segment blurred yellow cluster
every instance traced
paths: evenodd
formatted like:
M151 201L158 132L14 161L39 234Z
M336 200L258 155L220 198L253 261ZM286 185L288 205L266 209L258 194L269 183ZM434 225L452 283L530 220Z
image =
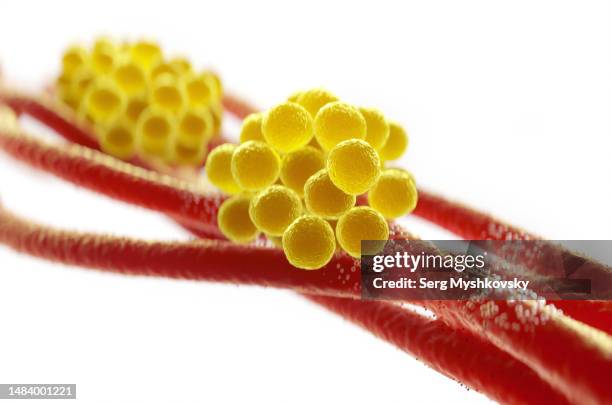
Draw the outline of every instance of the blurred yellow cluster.
M319 269L330 261L337 245L353 257L361 257L361 240L386 240L389 236L388 219L397 218L413 210L417 202L417 190L412 174L402 169L385 169L385 161L400 158L408 146L408 135L398 123L389 122L378 109L357 107L341 101L334 94L322 89L313 89L294 94L286 101L262 113L250 114L243 122L240 135L240 145L225 144L213 150L206 161L206 172L210 181L224 192L233 196L224 202L219 212L218 220L221 231L231 240L242 244L252 241L261 231L276 244L280 243L289 262L301 269ZM369 206L356 206L358 196L367 194Z
M80 46L71 46L63 53L61 73L56 82L57 96L67 105L78 113L79 117L93 124L103 152L125 160L137 156L147 160L154 160L177 165L198 165L204 162L209 140L219 133L222 116L222 86L218 77L210 71L195 72L190 62L182 58L166 59L158 43L146 41L116 43L106 38L99 38L90 49Z

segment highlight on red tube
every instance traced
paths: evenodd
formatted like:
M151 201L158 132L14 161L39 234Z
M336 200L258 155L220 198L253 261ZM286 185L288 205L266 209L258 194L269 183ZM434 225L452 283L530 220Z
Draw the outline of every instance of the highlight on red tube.
M6 353L0 373L0 399L56 399L86 403L253 403L258 404L395 403L612 404L612 245L610 131L612 57L605 31L611 25L603 4L482 4L470 0L466 3L353 5L350 20L345 6L323 3L303 8L255 3L147 6L117 3L113 9L61 3L53 6L12 4L0 29L0 298L6 327L0 341ZM26 13L38 29L36 35L23 24ZM121 19L111 20L109 10L123 10Z

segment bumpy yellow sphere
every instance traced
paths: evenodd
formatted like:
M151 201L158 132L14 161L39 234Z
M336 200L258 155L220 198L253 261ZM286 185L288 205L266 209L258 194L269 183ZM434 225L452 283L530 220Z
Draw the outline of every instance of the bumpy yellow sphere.
M327 104L320 109L314 120L314 133L318 142L324 150L330 150L339 143L345 140L356 138L357 139L365 139L367 131L366 121L360 112L354 107L349 104L341 102L333 102Z
M270 109L265 115L262 125L262 131L264 138L273 148L282 153L288 153L298 149L308 144L313 136L312 119L304 107L292 102L287 102L278 105Z
M79 46L72 46L63 53L62 60L62 73L68 77L70 77L79 69L86 65L89 59L89 55L85 49Z
M172 113L177 113L187 105L187 99L184 90L180 82L175 78L170 75L165 74L158 77L154 83L151 92L151 103L157 107L164 109Z
M325 105L332 102L338 101L338 97L328 91L321 89L312 89L300 93L296 100L298 104L302 105L310 114L313 119L321 108Z
M278 185L273 185L256 194L251 200L250 211L251 219L258 229L269 235L276 236L282 236L288 226L302 214L302 206L300 198L295 192L286 187Z
M188 78L185 85L187 93L189 104L196 107L203 107L211 105L218 97L215 88L215 84L210 76L202 75L194 75Z
M205 171L207 176L211 183L227 194L235 194L239 192L240 188L233 177L231 170L231 165L232 157L236 148L235 145L227 143L214 148L208 155L205 166Z
M100 135L100 146L103 151L113 156L123 159L127 159L133 156L135 152L135 134L133 131L133 126L128 123L124 120L119 120L111 125L103 126L97 131Z
M310 215L306 215L300 217L291 224L283 235L282 243L283 249L288 260L292 265L298 268L308 270L312 270L321 268L329 262L333 256L336 246L334 233L329 223L322 218Z
M389 230L388 225L383 216L371 207L362 206L353 208L339 218L336 227L336 236L341 247L350 255L356 258L361 257L361 242L365 240L375 240L386 241L389 236ZM385 246L382 241L381 244L374 247L373 251L368 251L367 254L375 254Z
M176 132L176 121L174 117L168 113L162 110L151 108L147 108L141 115L137 124L136 140L138 149L142 154L159 158L166 158L170 149L171 142Z
M213 120L210 112L205 109L191 109L182 113L179 119L178 130L177 136L179 137L184 144L194 146L206 143L213 133Z
M247 243L255 239L259 232L251 220L249 213L250 198L245 195L236 195L223 202L218 212L217 218L220 231L230 240L237 243Z
M116 83L123 92L129 95L146 93L147 85L146 76L144 70L138 65L132 62L127 62L118 66L115 70L113 74Z
M98 80L91 85L84 97L83 109L82 113L86 116L90 117L97 123L114 121L125 109L126 99L121 90L113 82L105 80Z
M408 147L409 139L407 134L403 127L397 123L393 122L390 122L390 133L387 141L379 151L380 158L385 161L390 160L395 160L401 157Z
M304 186L309 177L325 167L325 159L322 151L312 146L305 146L305 147L293 152L284 155L281 161L280 177L284 185L292 189L300 196L304 196Z
M249 115L243 120L240 133L240 142L243 143L250 140L260 141L264 141L262 129L263 114L259 113L254 113Z
M140 65L146 71L150 71L153 67L157 65L162 58L162 52L160 48L156 43L147 41L139 41L130 47L130 55L132 60L136 63Z
M301 95L302 91L294 91L287 99L287 101L292 102L297 102L300 95Z
M362 107L359 109L366 121L367 131L365 141L369 143L374 149L378 150L383 147L389 138L390 130L389 123L381 112L378 109Z
M280 159L276 152L266 143L258 141L247 141L237 147L233 155L231 163L231 172L238 185L243 189L249 191L256 191L261 190L275 183L278 178L280 170Z
M380 212L385 217L391 219L405 215L412 211L416 206L418 199L418 195L416 187L410 175L401 170L393 169L389 169L382 172L377 182L369 191L368 196L369 205Z
M130 125L135 126L142 113L148 105L148 101L146 97L142 95L138 95L129 97L128 97L125 111L124 116Z
M366 141L355 139L351 139L340 143L330 151L327 162L327 167L331 181L341 190L348 194L356 195L364 193L370 189L378 179L381 170L380 165L380 160L376 151Z
M171 162L181 165L194 166L198 166L203 163L206 155L207 143L206 141L199 144L195 144L191 143L184 138L176 137L172 139L169 156Z
M327 219L336 219L355 205L356 197L345 193L334 185L330 179L327 170L323 169L316 173L307 180L304 187L305 201L306 206L309 212L323 217Z

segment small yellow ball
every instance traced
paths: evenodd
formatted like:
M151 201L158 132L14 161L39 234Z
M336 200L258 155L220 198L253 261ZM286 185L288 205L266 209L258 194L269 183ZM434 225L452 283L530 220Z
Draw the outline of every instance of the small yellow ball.
M148 99L144 96L140 95L136 96L128 97L126 104L126 108L124 114L125 119L131 126L135 126L140 116L145 109L148 105Z
M314 130L315 136L318 142L324 150L330 150L339 143L345 140L356 138L357 139L365 139L367 131L366 121L361 113L354 107L349 104L341 102L333 102L327 104L320 109L314 120Z
M360 111L366 120L367 132L365 140L375 149L378 150L383 147L389 138L390 130L389 123L381 112L378 109L361 107Z
M62 73L68 77L72 77L75 72L83 67L87 64L89 60L89 56L86 50L79 46L72 46L65 51L62 57Z
M355 205L356 197L345 193L334 185L330 179L327 170L323 169L316 173L307 180L304 187L305 201L306 206L309 212L323 217L327 219L336 219Z
M293 191L286 187L278 185L273 185L256 194L251 200L250 211L251 219L258 229L269 235L276 236L281 236L290 224L302 214L302 204L299 196Z
M338 97L330 92L323 89L312 89L300 93L298 97L296 102L304 107L309 113L313 119L321 108L327 104L333 102L338 101Z
M236 195L223 202L218 212L217 218L220 231L230 240L237 243L247 243L255 239L259 233L252 221L249 214L250 197L243 195Z
M391 160L395 160L401 157L407 149L409 141L408 135L402 126L394 122L390 122L390 131L388 140L379 151L380 158L386 161Z
M265 115L262 125L262 132L265 140L274 148L278 151L284 153L288 153L298 149L308 144L313 136L312 119L304 107L292 102L287 102L278 105L270 109Z
M213 120L210 112L206 109L191 109L182 113L179 119L177 135L185 145L195 146L204 144L209 140L213 132Z
M133 45L129 48L131 59L140 66L147 71L151 70L155 66L156 66L163 57L161 49L158 44L148 41L139 41Z
M216 147L208 155L205 166L205 172L210 182L224 192L228 194L235 194L239 192L240 188L232 176L231 165L232 157L236 148L235 145L227 143Z
M305 147L293 152L284 155L281 161L280 177L284 185L292 189L300 196L304 196L304 186L309 177L325 167L325 159L322 151L311 146L305 146Z
M376 151L367 142L357 139L351 139L340 143L330 151L327 163L327 167L331 181L341 190L348 194L356 195L364 193L370 189L378 179L381 170L380 165L380 160Z
M400 217L409 213L415 208L418 200L418 195L416 187L410 175L401 170L393 169L389 169L382 172L377 182L370 190L368 194L368 201L370 206L380 212L386 218L392 219Z
M322 218L310 215L306 215L300 217L289 226L283 236L282 244L285 255L289 262L294 266L301 269L310 270L318 269L324 266L330 261L334 254L336 245L334 233L329 223Z
M261 190L275 183L279 176L280 168L280 159L276 152L266 143L258 141L247 141L237 147L233 155L231 163L231 172L238 185L243 189L249 191L256 191Z
M100 135L100 144L102 151L107 153L120 159L127 159L133 156L135 152L135 136L132 126L124 120L119 120L116 122L107 126L103 126L97 131Z
M240 144L250 140L261 141L265 141L263 136L262 129L263 113L252 113L243 120L240 132Z
M302 91L294 91L287 99L287 101L292 102L297 102L300 95L301 95Z
M118 66L113 73L114 80L124 93L128 95L141 94L145 93L147 86L146 75L142 68L138 65L132 62L127 62Z
M156 79L151 90L151 103L156 106L172 113L177 113L187 105L187 98L184 90L180 82L175 78L167 74L163 74Z
M386 241L389 236L389 230L388 225L383 216L371 207L363 206L353 208L339 218L336 227L336 236L341 247L350 255L356 258L361 258L361 242L365 240L371 240ZM368 251L367 254L375 254L379 249L374 252ZM384 247L384 242L381 242L380 248Z
M147 108L141 114L137 123L136 138L138 149L142 154L159 158L166 158L170 149L171 142L176 132L176 121L174 117L165 111L152 108Z
M104 123L113 121L125 110L126 98L116 84L110 81L101 79L90 85L84 97L83 114L92 118L97 123Z
M189 103L192 106L198 107L209 106L215 101L217 97L215 88L215 84L212 79L208 76L202 74L198 75L191 75L186 81L185 86Z

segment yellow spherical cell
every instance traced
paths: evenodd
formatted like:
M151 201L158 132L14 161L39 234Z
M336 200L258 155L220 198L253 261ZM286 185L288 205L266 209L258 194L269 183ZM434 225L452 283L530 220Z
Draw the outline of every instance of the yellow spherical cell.
M170 153L170 161L179 165L192 166L200 166L204 161L206 156L207 144L208 144L206 139L199 143L193 143L188 139L178 136L173 138Z
M327 163L327 167L331 181L341 190L348 194L356 195L364 193L370 189L376 182L381 172L380 160L376 151L367 142L357 139L351 139L338 144L329 152Z
M177 113L187 106L187 101L184 89L180 82L170 75L165 74L158 77L152 85L151 92L151 103L155 106L173 113Z
M223 114L223 108L221 104L219 103L215 103L209 107L210 112L212 116L213 122L213 136L218 135L219 135L222 124Z
M132 45L129 50L132 60L139 65L146 71L150 71L159 61L163 59L162 51L158 44L150 41L139 41Z
M362 252L365 254L377 254L384 246L385 242L389 236L389 230L387 222L382 215L371 207L363 206L353 208L340 217L336 225L336 237L342 249L355 258L360 258L362 253L361 244L362 241L381 241L381 243L370 246L367 252Z
M71 87L70 92L79 103L82 101L85 95L94 83L96 79L94 73L87 67L81 67L75 71L72 77L71 82Z
M280 177L284 185L292 189L300 196L304 196L304 186L307 180L314 174L325 167L325 158L322 151L311 146L305 146L305 147L284 155L281 161Z
M181 143L185 145L197 146L208 142L208 141L212 135L213 127L213 121L210 111L205 109L191 109L181 114L179 119L177 136L181 139Z
M278 155L270 146L263 142L257 141L247 141L237 147L232 157L231 166L231 172L238 185L243 189L249 191L259 191L275 183L279 176L280 168L280 159Z
M282 236L288 226L302 214L302 204L299 196L292 190L286 187L279 185L272 185L258 193L251 199L250 212L251 219L258 229L269 235L276 236Z
M324 106L329 103L334 102L339 100L337 96L326 90L318 88L314 89L301 92L297 98L296 102L304 107L314 119L319 110Z
M181 57L176 57L172 59L167 63L179 74L184 75L191 73L193 69L191 64L190 61L185 58Z
M264 141L262 130L263 113L252 113L243 120L240 132L240 142L243 143L250 140Z
M107 153L120 159L130 159L135 153L135 134L133 131L133 127L124 120L117 120L117 121L109 125L102 126L97 130L100 135L100 144L102 151Z
M213 88L214 92L213 94L215 99L219 101L223 93L223 86L222 81L219 75L216 73L212 71L208 70L203 72L203 76L213 84Z
M108 50L114 52L120 52L121 48L119 44L112 39L106 36L101 36L95 40L92 48L93 52L103 51Z
M103 123L112 121L123 113L126 103L126 98L116 84L111 81L105 80L97 80L90 85L84 97L82 106L84 107L83 115L90 117L97 123Z
M374 108L369 108L361 107L359 110L365 119L367 129L365 141L369 143L374 149L378 150L384 146L389 137L390 129L388 121L380 111Z
M124 116L126 120L131 126L135 127L141 114L149 104L147 97L143 95L134 95L128 97L126 103L126 107Z
M232 157L236 148L235 145L227 143L216 147L209 153L206 160L205 169L206 174L210 182L222 191L228 194L236 194L241 190L234 178L231 171L231 165Z
M356 199L354 195L347 194L334 185L330 179L327 170L323 169L311 176L306 182L304 188L304 196L306 207L309 212L323 217L327 219L336 219L355 205Z
M145 71L138 65L129 61L119 65L115 70L113 74L114 79L118 86L123 91L128 95L143 94L147 91L147 81Z
M79 69L87 65L89 60L89 56L87 51L83 47L79 46L73 46L64 51L62 58L62 75L65 75L66 77L70 77Z
M303 91L294 91L287 99L287 101L292 102L296 102L297 104L298 99L302 92Z
M98 75L110 75L115 69L118 63L120 58L118 52L114 49L106 48L102 48L93 51L90 58L90 62L92 70Z
M142 112L137 124L136 138L137 144L137 149L145 156L160 158L166 158L169 153L172 140L176 132L176 121L174 117L167 112L162 110L149 107Z
M382 172L378 180L368 193L368 201L370 206L380 212L386 218L392 219L400 217L409 213L415 208L418 200L418 193L414 182L409 174L401 170L393 169L389 169Z
M380 158L385 161L398 159L402 156L408 147L409 141L408 135L404 128L399 124L395 122L390 122L390 133L387 141L379 151Z
M333 230L328 222L322 218L311 215L304 215L295 220L287 229L283 235L282 244L285 255L290 264L298 268L306 270L314 270L319 269L326 265L332 258L334 254L336 246L336 241Z
M366 121L358 109L346 103L335 101L327 104L321 108L315 117L314 122L314 133L318 142L324 150L330 150L339 143L345 140L352 139L365 139L367 131Z
M196 107L203 107L211 105L217 97L214 83L210 76L199 74L201 75L191 75L186 79L185 84L189 105Z
M270 109L265 115L262 124L262 132L265 140L275 149L283 153L288 153L296 150L308 144L313 136L312 119L304 107L292 102L287 102L278 105Z
M236 195L223 202L219 209L217 218L220 231L230 240L237 243L247 243L253 241L257 236L259 232L251 220L249 213L250 197L245 195Z
M149 74L150 79L154 81L160 76L166 74L170 75L177 78L179 74L175 67L168 63L163 61L160 61L152 68Z

